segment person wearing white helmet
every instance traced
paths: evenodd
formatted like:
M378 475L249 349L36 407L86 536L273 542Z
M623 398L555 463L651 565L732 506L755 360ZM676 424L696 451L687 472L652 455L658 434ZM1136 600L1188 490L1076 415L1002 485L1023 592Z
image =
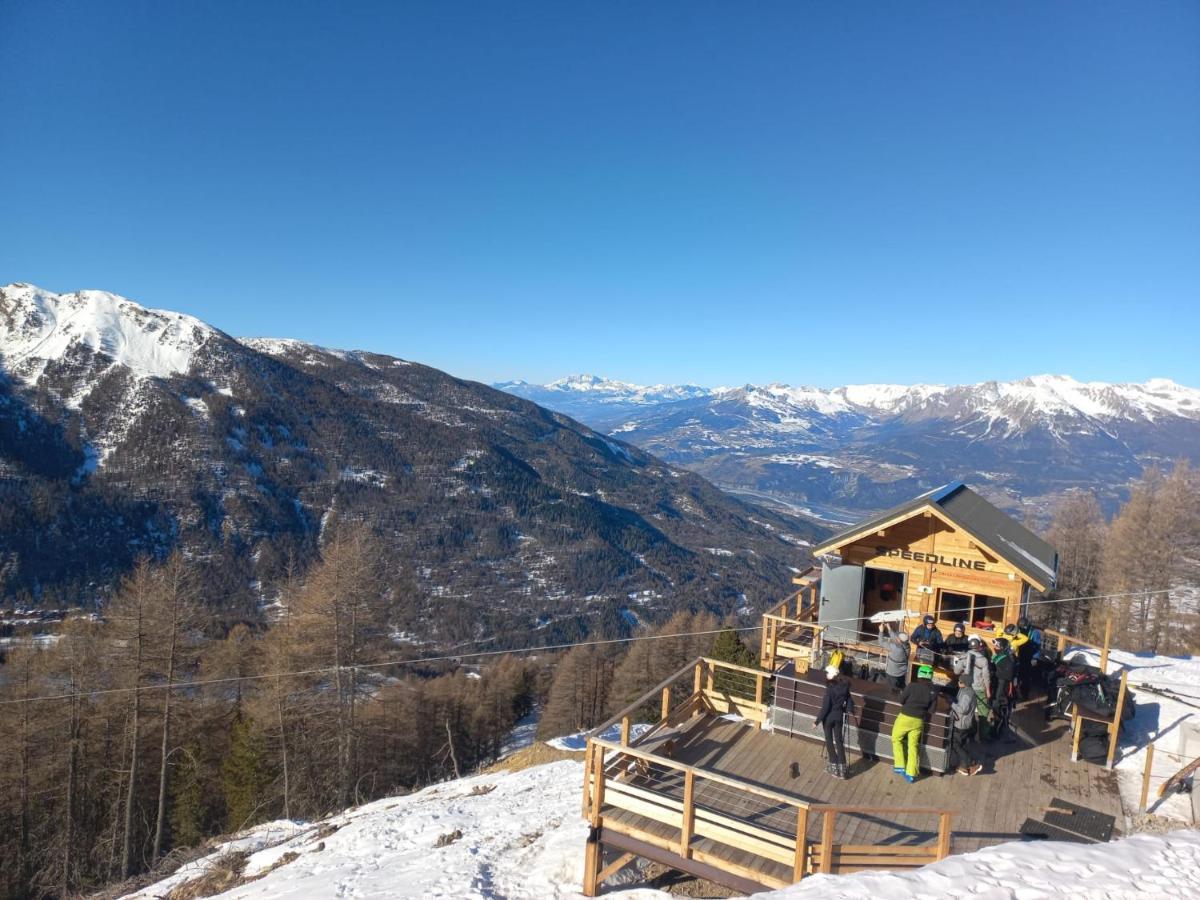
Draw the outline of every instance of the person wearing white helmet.
M821 708L814 724L823 728L828 758L826 772L841 780L846 780L846 756L844 743L843 724L846 717L855 715L855 705L850 692L850 684L848 679L841 675L838 666L830 665L825 668L826 686Z

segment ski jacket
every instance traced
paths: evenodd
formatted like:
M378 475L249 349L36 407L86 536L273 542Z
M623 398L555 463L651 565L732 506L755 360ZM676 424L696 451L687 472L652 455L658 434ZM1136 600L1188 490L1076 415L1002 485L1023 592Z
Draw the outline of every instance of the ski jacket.
M936 701L936 695L932 682L925 680L914 680L907 685L901 695L900 700L903 714L923 719L933 707Z
M907 645L893 639L889 644L888 655L885 666L885 674L890 677L900 677L907 674L909 655L909 649Z
M1000 654L996 654L991 661L995 667L995 671L998 684L1008 683L1013 680L1015 672L1015 664L1013 656L1010 652Z
M847 680L839 676L827 683L820 711L816 719L816 724L821 725L827 718L831 721L837 722L841 720L843 713L847 715L855 715L855 704L850 692L850 686Z
M910 634L910 639L913 644L919 646L923 644L927 645L931 649L936 650L940 648L943 642L941 633L935 626L931 627L927 627L922 623Z
M945 641L943 645L945 652L953 654L967 652L968 648L968 639L965 635L961 637L957 637L952 634Z
M1035 627L1032 627L1026 632L1021 633L1027 637L1027 643L1023 643L1020 653L1020 658L1036 662L1041 658L1043 637L1041 630Z
M1011 653L1015 654L1019 652L1020 648L1030 640L1029 636L1018 631L1014 634L1009 634L1005 633L1002 626L997 625L996 629L992 637L993 640L1002 638L1008 640L1010 645L1009 649Z
M975 692L970 687L963 685L959 689L951 708L951 719L953 727L960 731L969 730L975 722L977 699Z
M990 672L989 661L981 650L972 650L967 653L968 659L966 669L972 688L978 692L985 693L990 685Z

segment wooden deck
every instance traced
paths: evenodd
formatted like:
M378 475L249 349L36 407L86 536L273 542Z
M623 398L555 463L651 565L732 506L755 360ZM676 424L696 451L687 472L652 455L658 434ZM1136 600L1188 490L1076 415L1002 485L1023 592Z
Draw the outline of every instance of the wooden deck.
M824 773L823 744L758 727L765 718L763 672L740 669L747 682L740 687L725 680L739 668L703 658L645 696L661 691L661 720L637 740L629 741L630 710L621 715L621 743L590 738L582 813L592 826L587 847L585 893L593 897L602 881L638 855L746 892L788 885L809 874L921 866L949 855L1020 838L1026 819L1040 820L1056 798L1124 821L1114 771L1071 759L1072 742L1069 722L1044 723L1041 702L1031 701L1015 713L1013 739L974 747L985 767L977 776L923 774L914 785L893 773L890 761L864 757L850 744L849 781L839 781ZM679 705L670 691L688 682L693 692ZM750 714L743 719L722 716L729 708Z

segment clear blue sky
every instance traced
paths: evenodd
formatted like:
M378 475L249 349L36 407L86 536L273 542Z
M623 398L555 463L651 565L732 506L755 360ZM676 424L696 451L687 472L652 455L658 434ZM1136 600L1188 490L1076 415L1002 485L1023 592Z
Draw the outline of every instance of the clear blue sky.
M234 334L283 336L391 353L473 378L546 380L580 370L636 381L753 382L973 381L1055 371L1106 381L1163 376L1200 386L1200 4L1193 2L815 3L592 2L144 2L0 0L0 281L30 281L58 291L97 287L196 315Z

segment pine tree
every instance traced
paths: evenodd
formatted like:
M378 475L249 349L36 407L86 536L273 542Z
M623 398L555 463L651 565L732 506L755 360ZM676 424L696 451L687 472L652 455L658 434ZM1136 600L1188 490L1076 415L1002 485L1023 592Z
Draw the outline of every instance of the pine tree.
M240 715L235 721L231 730L229 752L222 765L221 781L226 810L225 831L235 832L254 824L262 819L269 786L272 779L266 765L263 738L253 721Z

